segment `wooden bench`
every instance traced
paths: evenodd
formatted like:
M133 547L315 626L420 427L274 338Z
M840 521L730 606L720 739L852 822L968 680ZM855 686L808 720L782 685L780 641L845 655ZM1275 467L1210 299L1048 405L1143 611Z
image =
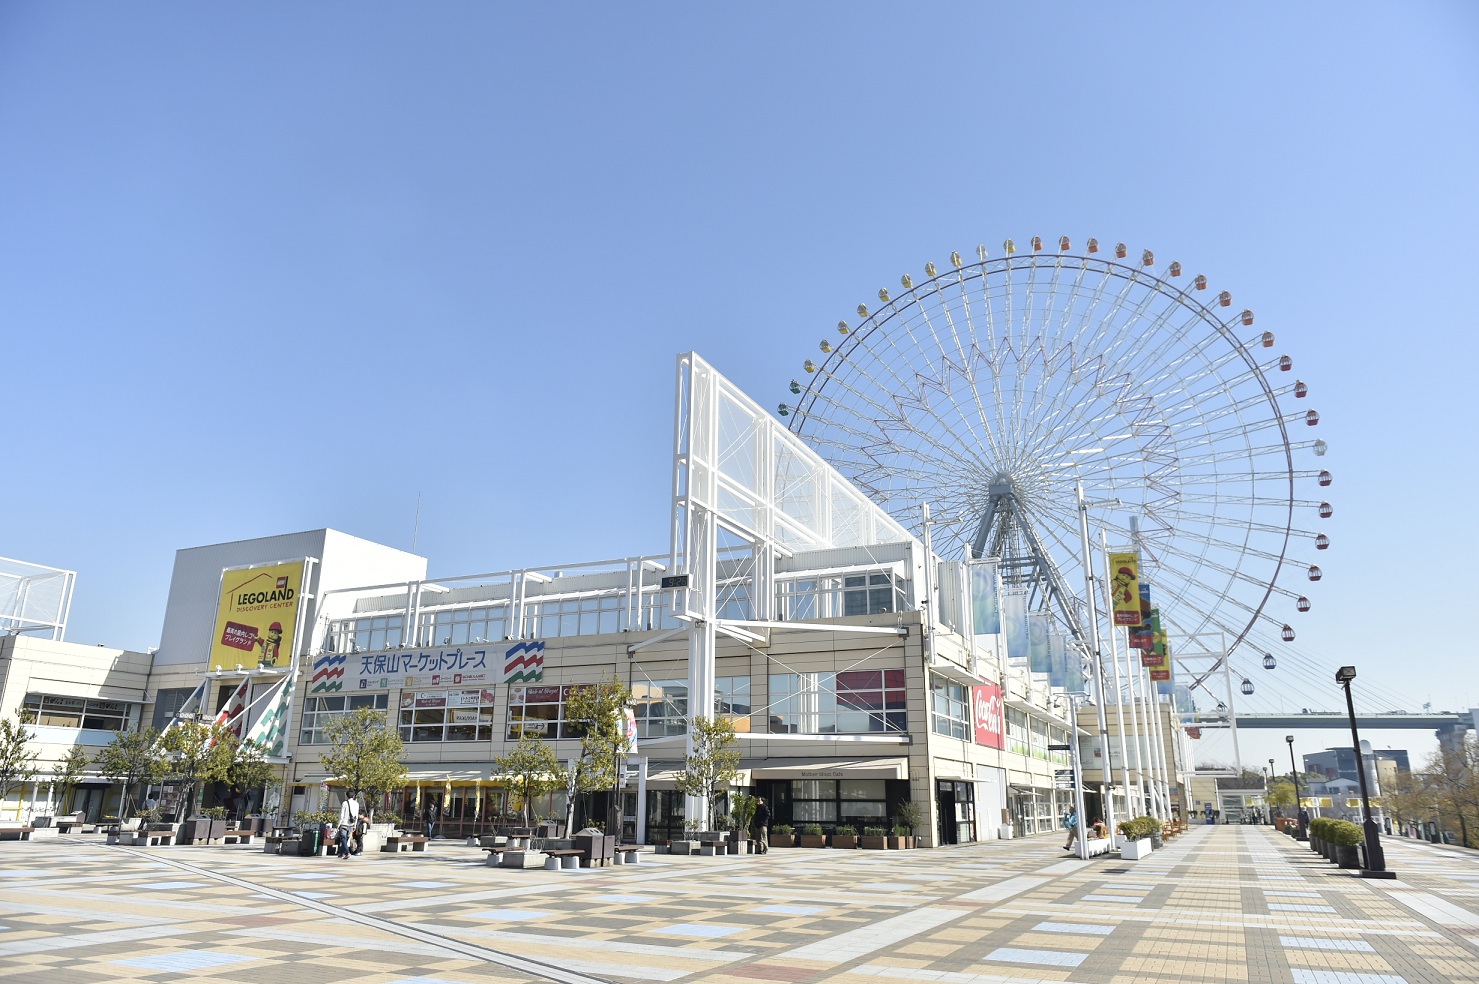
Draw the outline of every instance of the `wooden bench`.
M428 841L427 836L415 835L393 835L386 837L382 852L396 853L407 850L419 852L425 852Z
M614 864L638 864L642 849L640 845L619 845L614 848Z
M264 853L275 854L282 854L282 845L287 842L296 842L300 840L300 835L296 835L276 833L267 835L263 838L264 844Z
M232 844L230 843L250 844L254 835L252 830L247 829L228 829L221 838L223 843Z
M0 827L0 840L22 840L29 841L34 830L32 826L27 825L16 827Z

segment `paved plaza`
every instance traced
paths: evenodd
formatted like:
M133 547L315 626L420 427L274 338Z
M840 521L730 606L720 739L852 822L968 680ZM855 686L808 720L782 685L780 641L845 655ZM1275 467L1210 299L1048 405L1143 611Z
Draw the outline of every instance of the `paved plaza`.
M1294 982L1298 984L1390 984L1479 980L1479 854L1400 840L1385 841L1397 881L1360 880L1265 827L1197 827L1139 863L1069 858L1057 836L930 851L893 852L777 850L760 857L701 858L644 855L641 865L559 872L488 868L476 848L440 842L425 854L373 855L346 861L268 855L247 846L144 848L106 847L96 835L0 845L0 971L6 984L198 980L272 984L689 981L716 984L763 981L875 984L882 982Z

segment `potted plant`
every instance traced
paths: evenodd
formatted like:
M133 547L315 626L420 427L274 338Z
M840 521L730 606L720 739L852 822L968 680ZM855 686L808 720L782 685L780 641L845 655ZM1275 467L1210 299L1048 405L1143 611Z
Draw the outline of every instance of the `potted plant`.
M909 846L917 846L917 840L913 837L914 831L920 828L925 822L924 809L920 804L908 800L898 803L895 809L896 822L895 827L895 835L909 837L910 841ZM900 827L907 828L903 836L898 833Z
M861 849L882 850L887 848L889 839L885 828L878 826L864 826L860 842Z
M1122 839L1120 846L1121 857L1128 861L1135 861L1149 855L1153 850L1150 838L1152 817L1137 817L1116 824L1116 829Z
M835 827L831 842L832 847L840 849L857 849L858 843L857 828L850 824L842 824Z
M226 817L226 808L220 805L207 808L201 812L210 820L207 839L218 840L224 836L227 824Z
M769 827L769 846L775 848L791 848L796 846L796 838L793 826L788 824L777 824Z
M1361 826L1348 821L1336 821L1330 833L1335 846L1335 859L1340 868L1347 869L1361 868L1361 863L1358 847L1364 839L1364 832Z
M743 793L737 793L732 799L731 816L735 832L734 841L736 845L743 843L745 852L751 849L750 832L754 817L758 807L758 802L756 797Z
M888 847L894 850L904 850L913 846L912 828L902 824L897 824L892 828L891 835L887 838L889 842Z
M825 848L828 842L822 827L818 824L813 823L804 825L801 829L800 846L804 848Z

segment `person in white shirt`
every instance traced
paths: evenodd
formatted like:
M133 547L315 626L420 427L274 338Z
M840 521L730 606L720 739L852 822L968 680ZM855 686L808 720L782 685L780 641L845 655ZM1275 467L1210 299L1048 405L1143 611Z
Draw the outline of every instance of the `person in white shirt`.
M360 811L360 806L355 795L350 793L341 806L336 840L337 846L337 856L341 859L348 859L350 855L350 844L351 834L358 822Z

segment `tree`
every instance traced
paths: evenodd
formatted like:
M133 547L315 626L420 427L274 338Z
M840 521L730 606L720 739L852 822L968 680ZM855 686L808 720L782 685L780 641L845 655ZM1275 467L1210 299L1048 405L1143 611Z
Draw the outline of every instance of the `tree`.
M57 806L65 812L69 812L73 793L83 776L89 763L89 758L84 748L79 744L75 744L52 766L52 782L54 792L58 794Z
M1479 735L1471 731L1466 734L1462 743L1455 746L1443 746L1427 760L1421 774L1422 780L1433 795L1434 804L1441 818L1457 824L1461 844L1466 847L1474 846L1473 842L1479 834Z
M588 793L599 790L613 790L613 815L617 805L614 801L621 759L626 753L628 745L625 727L625 709L631 702L631 691L613 676L598 683L572 689L566 704L566 718L580 734L581 755L570 772L569 783L573 792ZM567 806L567 823L573 823L573 796Z
M712 829L717 825L720 795L738 773L740 755L732 721L727 718L710 718L696 716L689 721L694 752L685 757L685 767L676 774L676 786L686 794L704 799L706 829Z
M1271 779L1268 785L1267 800L1272 808L1277 808L1282 815L1297 815L1297 811L1287 814L1285 811L1294 807L1295 803L1295 793L1293 784L1285 779Z
M346 795L357 793L362 794L366 810L373 819L374 805L382 801L385 795L403 788L408 782L408 771L403 762L404 744L397 731L387 728L385 711L366 707L348 714L333 716L323 730L324 739L332 746L320 756L321 763L330 774L340 780Z
M226 781L233 792L239 794L247 794L260 789L276 779L276 767L267 761L261 747L254 742L244 741L237 745L235 756L228 770Z
M1398 771L1394 782L1383 785L1381 791L1382 807L1392 822L1395 829L1410 823L1419 823L1431 817L1436 796L1420 775L1405 771Z
M124 787L124 799L121 812L126 816L132 816L136 807L135 791L140 784L158 782L164 773L165 763L160 747L160 732L152 728L118 732L109 744L98 753L95 762L102 776L122 783Z
M493 760L494 771L507 781L520 800L525 828L532 825L530 808L534 798L563 785L562 767L551 745L532 733L526 732L506 755L497 757Z
M199 813L199 798L206 784L226 779L231 765L236 756L237 739L226 726L214 722L208 723L193 720L180 722L166 731L160 739L160 746L165 758L168 778L175 782L179 791L176 819L181 820Z
M32 781L38 770L36 764L40 752L29 747L33 737L24 725L5 719L0 721L0 802L4 801L11 791Z

